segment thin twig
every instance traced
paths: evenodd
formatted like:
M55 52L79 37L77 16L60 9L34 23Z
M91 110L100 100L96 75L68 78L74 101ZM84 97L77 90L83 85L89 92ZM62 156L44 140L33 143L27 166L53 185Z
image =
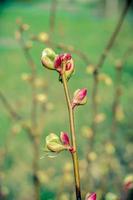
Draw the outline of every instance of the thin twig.
M12 118L16 120L20 120L23 118L19 115L21 114L18 114L11 104L9 102L5 95L4 95L2 91L0 91L0 98L4 106L9 113L12 117Z
M107 58L109 52L113 46L117 36L119 33L123 24L125 17L132 2L132 0L128 0L123 10L119 20L115 28L113 33L112 34L104 50L100 57L98 62L96 66L96 68L100 68L102 67L104 63L106 58Z
M109 52L113 46L116 39L120 31L124 21L126 15L131 4L132 0L128 0L128 1L123 10L119 20L114 30L114 31L109 39L109 40L103 52L100 57L96 66L95 65L95 70L93 74L94 79L93 80L92 97L92 101L93 117L92 127L93 133L93 141L94 139L95 134L96 130L96 127L95 118L97 114L98 110L97 96L98 94L98 86L99 80L98 82L99 68L101 68L102 67L104 63L106 58L107 58Z
M122 94L122 84L121 86L122 78L122 73L124 65L128 57L133 51L133 45L131 45L124 53L120 60L118 60L115 64L116 74L115 81L116 79L115 84L115 85L114 89L115 87L114 98L112 108L112 130L113 136L116 131L117 127L117 121L116 117L118 109L120 102L120 98Z
M38 134L37 129L38 129L37 116L37 110L36 91L35 81L37 76L36 69L36 65L30 53L29 54L29 49L27 49L25 43L22 32L21 33L21 28L19 29L21 36L19 40L20 44L20 45L23 51L28 64L31 69L32 79L32 98L31 115L31 119L32 127L31 125L32 134L33 138L32 139L33 150L34 150L32 167L33 169L33 174L34 192L34 198L35 200L39 200L40 198L40 183L38 179L37 175L39 168L39 162L38 164L39 158L39 146L40 134Z
M25 123L23 121L23 117L19 114L17 112L13 107L6 96L1 92L3 91L0 91L0 98L5 108L11 117L13 119L18 122L20 121L21 123L22 128L27 132L31 140L32 138L33 140L33 136L31 128Z
M20 42L20 45L23 51L28 64L31 69L32 79L32 102L31 113L31 117L32 125L34 128L35 129L37 125L37 117L36 119L37 113L36 113L37 111L37 106L36 97L36 93L35 80L37 75L36 74L36 65L30 53L29 54L29 50L26 47L23 37L22 32L21 35L19 42Z
M51 4L50 13L50 19L49 23L50 27L50 34L52 34L54 32L55 24L56 13L57 5L57 0L52 0Z

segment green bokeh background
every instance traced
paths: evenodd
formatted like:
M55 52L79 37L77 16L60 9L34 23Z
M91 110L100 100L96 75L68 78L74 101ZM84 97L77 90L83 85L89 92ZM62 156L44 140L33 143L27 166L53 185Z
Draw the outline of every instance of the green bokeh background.
M15 38L15 32L17 28L16 19L21 18L23 22L29 24L30 28L26 35L37 34L40 32L49 32L50 1L16 2L9 1L0 7L0 88L14 107L27 118L30 112L31 100L31 93L30 86L20 78L23 73L30 73L30 71L22 51L18 43ZM90 59L92 63L96 64L116 24L119 17L119 12L109 17L105 16L98 4L79 1L72 2L68 1L60 1L57 8L54 33L52 35L53 41L63 43L67 45L72 45L77 49L86 53ZM26 194L30 194L32 190L30 175L31 173L32 147L25 132L22 131L14 137L10 137L9 156L4 164L5 177L4 184L5 188L11 191L9 199L26 199ZM40 60L42 50L47 46L38 43L34 43L31 53L36 63L38 75L44 78L48 83L48 87L46 91L49 101L53 103L54 107L53 111L47 112L44 121L45 127L42 135L42 139L40 145L40 158L43 154L43 148L45 137L48 133L53 132L59 134L61 130L69 132L67 107L66 106L62 86L58 81L58 75L42 68ZM74 75L69 82L72 93L78 88L86 87L88 90L88 101L86 105L76 110L75 116L78 148L79 148L79 159L82 160L85 155L88 143L87 139L82 136L81 132L82 126L90 126L92 121L92 111L91 100L93 77L86 73L86 65L79 57L73 55L76 70ZM133 72L133 60L131 54L125 64L123 69L122 82L123 94L120 101L124 111L124 117L123 121L119 122L115 141L118 147L119 159L121 160L122 155L125 153L127 145L131 143L132 139L132 132L133 126L132 122L133 114L133 108L132 104L133 100L132 90ZM114 96L115 70L114 64L109 57L100 72L106 73L112 78L113 82L110 86L100 83L99 90L99 96L102 100L99 109L99 113L105 113L106 119L103 123L99 124L96 136L95 145L95 151L99 157L103 155L103 147L105 139L107 139L111 133L112 115L112 104ZM54 166L55 174L47 185L42 186L42 195L41 199L54 199L58 189L57 181L60 186L60 176L63 170L62 168L70 159L69 155L65 152L60 155L55 159L50 159L46 157L40 161L41 168L48 170L49 166ZM127 16L125 21L114 45L111 52L118 60L133 42L133 17L131 11ZM10 119L8 113L0 102L0 148L4 147L6 140L10 133L11 127L16 123ZM118 177L122 181L124 177L132 171L132 165L127 161L120 164L121 168ZM109 192L114 192L119 194L119 191L111 181L107 180L107 187Z

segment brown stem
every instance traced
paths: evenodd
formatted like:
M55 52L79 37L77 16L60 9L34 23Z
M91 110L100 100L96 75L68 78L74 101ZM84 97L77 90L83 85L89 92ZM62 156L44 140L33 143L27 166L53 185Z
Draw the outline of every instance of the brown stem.
M125 17L132 2L132 0L128 0L122 12L119 20L114 30L114 31L109 39L109 40L103 52L100 57L98 62L96 66L96 68L101 68L103 65L105 61L106 57L107 57L110 50L113 46L117 36L120 31L124 21Z
M119 59L116 63L115 70L116 68L115 87L114 98L112 108L112 130L113 136L116 131L117 127L117 118L116 120L117 109L120 103L120 98L122 94L122 84L121 86L122 78L122 73L124 65L124 64L126 61L128 57L132 53L133 49L133 45L131 45L125 52L120 60Z
M33 140L33 136L31 128L25 123L23 123L22 119L23 121L23 119L21 115L17 113L15 109L14 109L6 96L0 91L0 98L4 106L9 114L12 118L13 119L17 121L22 121L21 123L21 127L27 132L29 137L30 137L31 140Z
M25 44L22 33L21 35L20 42L21 48L22 48L26 59L28 64L31 69L32 77L32 101L31 116L32 125L35 129L37 125L37 121L36 117L37 113L36 114L37 110L36 94L35 80L36 78L36 66L34 61L30 53L29 54L29 50L26 48Z
M75 151L76 152L72 153L73 166L74 170L75 184L76 194L76 198L77 200L81 200L81 197L80 182L79 170L78 159L77 151L76 140L75 130L74 119L74 115L73 110L71 104L70 96L66 78L65 73L62 74L62 79L65 95L68 109L69 117L70 126L71 136L72 145Z
M39 200L40 198L40 183L38 179L37 174L39 167L38 160L39 162L39 142L40 136L37 131L38 126L37 119L37 110L36 91L35 80L37 76L36 71L36 66L34 61L30 53L29 54L29 49L26 48L25 42L23 38L22 32L21 31L21 36L19 41L24 53L26 59L28 64L31 69L32 79L32 97L31 114L31 120L32 126L31 130L32 136L32 140L34 154L33 155L33 163L32 167L33 167L34 190L34 198L35 200Z
M116 116L117 112L117 109L119 105L120 101L121 91L122 93L121 89L121 85L122 71L122 63L118 66L116 66L116 79L115 77L116 81L115 86L114 99L112 107L112 130L113 136L116 131L117 125L116 126L117 122Z
M39 162L38 164L39 158L39 150L38 145L39 147L39 142L38 138L34 138L33 145L34 152L33 157L34 155L33 160L33 174L34 188L34 198L35 200L39 200L40 198L40 184L37 174L39 167Z
M99 68L101 68L102 67L104 63L106 58L107 58L109 52L113 46L117 36L120 31L124 21L126 15L132 1L133 0L128 0L128 1L123 10L119 20L114 30L114 31L111 36L103 52L100 57L98 62L95 68L95 70L93 74L94 79L93 82L93 90L92 101L93 117L93 122L92 124L93 136L94 134L93 138L95 136L96 128L95 118L97 114L98 106L98 104L96 100L98 92L98 82Z
M50 27L50 33L53 33L54 32L55 24L56 11L57 5L57 1L56 0L52 0L51 4L50 15L50 23L49 21Z
M0 91L0 98L3 104L9 113L14 119L19 120L21 119L21 117L15 110L9 102L5 95L1 92L3 91Z
M95 74L93 78L94 78L93 86L92 91L92 108L93 108L92 112L93 110L92 115L92 120L93 118L92 124L92 128L93 134L91 144L91 148L93 148L94 140L95 133L96 131L96 127L97 129L95 119L98 112L98 104L97 100L98 86L99 81L98 78L98 74L97 76L98 71L95 71Z

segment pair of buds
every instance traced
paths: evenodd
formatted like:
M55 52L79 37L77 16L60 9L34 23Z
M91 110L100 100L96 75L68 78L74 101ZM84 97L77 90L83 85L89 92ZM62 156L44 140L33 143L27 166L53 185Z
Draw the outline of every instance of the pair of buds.
M74 148L70 145L70 140L68 134L65 132L61 132L60 135L60 137L57 135L53 133L49 134L46 138L45 151L45 152L50 153L50 152L57 153L61 152L62 151L67 150L71 153L74 153L75 152Z

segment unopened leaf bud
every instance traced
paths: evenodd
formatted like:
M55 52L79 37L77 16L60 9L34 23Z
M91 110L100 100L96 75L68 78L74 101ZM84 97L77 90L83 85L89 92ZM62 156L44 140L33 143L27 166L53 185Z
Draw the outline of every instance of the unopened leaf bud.
M49 35L45 32L41 32L38 36L38 40L41 42L47 42L49 39Z
M50 134L46 137L46 149L49 151L59 153L59 152L64 150L67 148L61 143L60 139L56 134L52 133Z
M54 66L56 70L61 76L64 72L68 81L69 77L70 78L74 71L74 63L72 58L70 54L68 53L63 53L65 54L61 54L56 57L54 62Z
M72 102L72 108L74 108L76 106L80 105L84 105L87 101L87 89L85 88L81 89L77 89L74 94L74 96Z
M133 174L129 174L131 175L126 176L124 180L124 189L127 190L133 189Z
M68 134L64 132L61 132L60 137L61 140L64 145L70 145L70 142Z
M46 68L50 69L51 70L55 70L54 65L54 61L56 56L57 56L53 50L49 48L47 48L43 50L41 59L42 65Z
M33 46L32 40L31 42L30 40L26 42L25 47L27 50L31 49Z
M96 193L92 193L90 194L88 193L85 198L85 200L96 200Z

